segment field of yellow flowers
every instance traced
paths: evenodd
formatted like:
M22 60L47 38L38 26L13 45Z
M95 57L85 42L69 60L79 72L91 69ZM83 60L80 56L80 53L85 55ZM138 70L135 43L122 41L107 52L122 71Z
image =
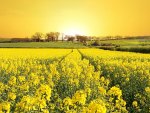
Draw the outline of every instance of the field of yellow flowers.
M0 113L149 113L150 111L150 55L134 53L122 52L118 52L95 49L51 49L0 49Z

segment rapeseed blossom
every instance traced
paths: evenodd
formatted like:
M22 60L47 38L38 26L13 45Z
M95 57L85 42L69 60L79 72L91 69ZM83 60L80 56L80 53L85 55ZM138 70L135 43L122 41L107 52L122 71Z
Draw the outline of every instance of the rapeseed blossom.
M73 49L25 49L26 52L24 52L20 49L0 49L1 54L0 59L0 112L7 112L5 113L14 112L16 113L21 112L38 112L49 113L53 112L60 113L107 113L123 113L134 112L145 113L149 112L149 102L150 98L149 94L150 84L150 79L149 75L150 71L150 56L144 54L130 53L126 52L125 54L121 52L109 51L102 50L96 49L79 49L81 50Z

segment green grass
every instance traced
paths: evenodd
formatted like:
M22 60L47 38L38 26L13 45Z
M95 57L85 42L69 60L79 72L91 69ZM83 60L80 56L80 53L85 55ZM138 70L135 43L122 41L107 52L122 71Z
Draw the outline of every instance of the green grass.
M100 41L100 43L104 44L105 43L109 43L122 46L136 46L141 45L142 46L146 45L150 45L150 39L124 39L120 40L112 40Z
M0 43L4 42L8 42L11 41L11 38L0 38Z
M100 41L100 44L106 44L106 46L97 46L97 48L105 49L109 50L126 51L136 52L145 53L150 53L150 39L122 39L120 40L110 40ZM10 39L0 39L0 48L63 48L70 49L68 48L72 49L77 48L75 49L83 48L87 48L89 47L85 46L81 43L75 42L77 43L73 42L75 43L69 42L64 42L66 41L62 42L61 41L53 42L23 42L11 43L7 43L5 42L10 41ZM88 46L91 47L95 47L93 46ZM89 43L91 43L90 41ZM6 43L3 43L4 42Z
M150 39L122 39L118 40L111 40L99 41L100 46L97 46L97 48L108 50L124 51L134 52L145 53L150 53Z
M85 48L87 47L82 44L80 43L64 42L19 42L17 43L0 43L0 48Z
M113 50L122 51L127 51L132 52L145 53L150 53L150 46L123 46L121 47L116 48Z

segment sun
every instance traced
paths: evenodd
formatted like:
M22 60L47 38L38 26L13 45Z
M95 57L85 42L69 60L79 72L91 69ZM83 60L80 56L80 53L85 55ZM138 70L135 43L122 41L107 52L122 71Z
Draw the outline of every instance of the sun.
M85 35L85 33L83 29L75 28L69 28L67 29L63 32L67 35L75 36L76 35Z
M80 30L76 29L70 29L66 31L65 34L68 35L74 36L78 34L80 34L81 36L82 32Z

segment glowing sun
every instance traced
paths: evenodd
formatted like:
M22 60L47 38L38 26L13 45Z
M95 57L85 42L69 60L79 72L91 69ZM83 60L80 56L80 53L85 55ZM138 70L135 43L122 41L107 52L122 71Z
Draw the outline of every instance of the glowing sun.
M63 32L67 35L75 36L76 35L85 35L85 33L83 29L79 28L69 28L67 29Z

